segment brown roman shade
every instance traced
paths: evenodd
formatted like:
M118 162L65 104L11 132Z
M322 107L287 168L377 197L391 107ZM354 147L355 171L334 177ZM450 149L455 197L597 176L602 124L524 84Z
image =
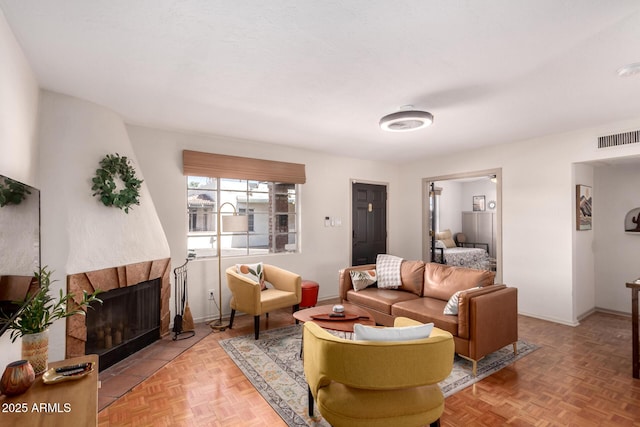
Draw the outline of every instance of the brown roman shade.
M218 178L229 178L298 184L302 184L306 182L305 168L304 164L282 162L216 154L183 150L183 174L190 176L202 176Z

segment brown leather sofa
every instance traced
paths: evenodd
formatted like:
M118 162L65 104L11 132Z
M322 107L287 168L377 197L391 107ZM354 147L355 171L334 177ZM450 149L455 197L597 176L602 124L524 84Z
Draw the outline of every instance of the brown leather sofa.
M339 272L339 289L341 301L359 306L371 313L378 325L392 326L395 318L400 316L410 318L423 323L433 322L436 327L448 331L454 336L455 352L461 356L472 361L474 376L477 371L477 361L509 344L513 345L514 353L517 352L518 329L517 306L517 288L494 283L495 273L489 271L464 268L420 261L403 261L401 265L401 274L402 286L396 289L380 289L373 285L358 291L353 290L350 272L354 270L375 270L375 264L345 268ZM463 291L458 295L458 315L445 315L444 310L450 298L458 291Z

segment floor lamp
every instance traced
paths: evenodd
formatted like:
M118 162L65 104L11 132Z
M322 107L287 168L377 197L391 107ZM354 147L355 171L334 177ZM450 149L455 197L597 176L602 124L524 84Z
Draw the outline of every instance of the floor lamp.
M222 251L221 232L223 228L225 232L248 232L248 217L245 215L239 215L234 205L229 202L225 202L218 208L217 223L217 246L218 268L218 291L219 319L209 324L212 328L221 331L225 330L228 326L228 324L222 324L222 268L221 263ZM233 214L222 217L222 208L226 205L233 207Z

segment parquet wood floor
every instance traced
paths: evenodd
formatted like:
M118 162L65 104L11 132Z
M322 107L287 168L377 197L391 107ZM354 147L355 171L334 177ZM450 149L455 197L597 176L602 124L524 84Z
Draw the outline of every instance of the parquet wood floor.
M640 426L640 380L633 380L631 373L631 318L597 312L582 321L580 326L574 328L523 316L519 317L520 337L540 346L538 350L474 385L446 399L446 407L441 421L443 426L499 426L503 425L526 426ZM99 413L99 426L284 426L283 422L253 387L217 343L219 339L252 333L252 317L242 316L237 318L232 331L212 333ZM269 329L294 323L288 311L271 312L268 324ZM263 318L262 327L267 327Z

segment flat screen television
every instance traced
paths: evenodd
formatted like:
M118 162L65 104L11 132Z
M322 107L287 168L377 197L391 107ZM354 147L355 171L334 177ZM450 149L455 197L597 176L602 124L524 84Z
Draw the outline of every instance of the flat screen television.
M0 309L4 314L1 318L8 317L14 320L19 314L21 305L15 301L24 301L30 293L30 289L39 284L33 279L34 273L40 270L40 193L38 189L0 174ZM7 322L0 320L0 336L4 333L8 326Z

